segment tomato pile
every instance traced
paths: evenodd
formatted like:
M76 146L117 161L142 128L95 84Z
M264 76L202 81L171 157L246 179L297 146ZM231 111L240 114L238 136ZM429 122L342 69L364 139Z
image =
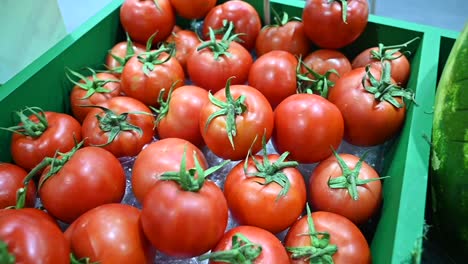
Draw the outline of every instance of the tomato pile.
M374 151L397 136L404 122L407 103L414 100L414 93L402 87L407 83L410 70L407 52L401 50L414 40L401 45L387 46L380 44L365 50L351 61L339 49L353 43L367 26L368 11L367 0L307 0L301 19L274 12L276 25L263 25L255 8L247 2L235 0L218 3L214 0L125 0L120 10L121 23L127 34L127 41L116 43L106 56L106 70L67 71L67 77L74 86L70 92L71 114L64 114L31 107L17 110L18 124L6 129L12 132L11 152L14 163L0 163L0 223L0 263L163 263L191 258L201 263L280 263L371 263L369 236L363 231L369 223L377 221L382 203L382 182L375 163L369 162L369 149ZM175 23L180 18L196 21L190 28L182 28ZM351 149L360 151L360 155L342 151Z

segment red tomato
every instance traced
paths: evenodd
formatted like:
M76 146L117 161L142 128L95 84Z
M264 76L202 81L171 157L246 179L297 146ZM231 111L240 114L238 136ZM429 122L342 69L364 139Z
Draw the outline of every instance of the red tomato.
M243 85L232 85L228 90L229 82L225 88L220 90L213 95L214 99L212 100L202 108L200 116L200 129L203 139L210 150L216 155L224 159L239 160L245 158L250 148L252 153L256 153L262 149L262 145L261 140L257 140L253 145L255 138L260 139L264 134L267 142L270 139L273 128L273 111L267 99L257 90L251 86ZM216 114L225 112L218 116Z
M49 213L60 220L66 223L70 223L87 211L100 205L108 203L120 202L125 192L126 179L124 171L118 159L108 151L97 147L84 147L73 152L67 153L68 157L64 157L54 162L55 169L60 167L57 173L49 177L47 175L51 169L51 166L46 167L41 176L40 182L42 185L39 189L39 195L44 206ZM61 167L60 160L66 160L65 164Z
M167 38L171 32L176 22L174 12L170 2L170 0L125 0L120 9L120 21L125 31L129 34L132 39L141 44L145 44L152 35L156 33L152 43L157 43Z
M146 105L139 101L130 97L122 96L118 96L97 105L109 109L104 111L100 108L92 109L83 121L82 128L82 134L85 139L85 146L99 146L109 151L117 157L132 156L136 156L144 146L152 141L154 134L154 125L155 119L151 111Z
M311 217L314 229L311 229L308 223L308 217L305 216L298 220L289 230L285 240L285 246L289 252L294 252L293 248L308 247L306 251L316 253L317 250L324 255L332 256L333 263L340 264L364 264L371 263L371 255L369 246L365 238L357 226L345 217L333 213L320 211L311 213ZM292 257L290 253L291 264L309 264L310 260L311 254L306 254L301 258ZM315 233L315 236L321 241L321 245L312 245L312 241L310 233ZM326 240L325 236L319 232L325 232L329 234L329 241L325 244ZM316 258L324 261L321 256ZM316 249L312 251L312 246ZM320 256L321 254L317 253Z
M146 51L146 47L144 45L137 43L133 43L128 36L127 41L123 41L118 43L113 46L111 50L107 53L105 64L108 69L112 71L115 76L120 77L123 68L127 61L134 55L138 55ZM129 48L130 45L130 50Z
M273 109L282 101L289 96L296 93L297 85L296 70L298 62L294 55L288 52L280 50L276 50L267 53L261 56L255 61L250 69L248 81L249 85L260 91L269 101Z
M23 179L27 176L27 172L22 168L14 164L6 163L0 163L0 209L16 205L17 199L17 190L24 187ZM34 181L30 181L27 187L27 191L25 205L27 207L34 207L36 198L36 186Z
M86 107L82 107L82 105L96 105L112 98L120 95L120 80L115 75L107 73L96 73L93 71L91 76L86 77L73 71L72 74L80 78L80 81L77 83L73 81L75 85L72 89L70 96L71 109L74 117L81 123L82 123L91 108Z
M281 153L288 151L290 152L290 158L301 163L314 163L325 159L332 154L331 145L334 149L338 148L343 138L344 128L343 118L338 108L323 97L313 94L295 94L290 96L280 103L275 110L274 115L274 123L275 125L272 137L273 143L277 151Z
M371 146L381 144L393 137L400 131L403 125L406 113L406 107L404 102L401 97L396 97L390 96L390 90L384 91L388 85L380 85L376 94L368 92L363 86L363 78L366 77L365 86L371 86L366 74L366 68L357 68L349 72L338 80L335 85L330 91L328 100L338 107L343 115L345 126L344 139L351 144L359 146ZM371 67L369 72L378 80L380 80L381 72ZM384 98L391 98L402 107L396 107ZM394 87L391 91L402 91L400 88ZM395 84L394 80L389 80L386 82ZM380 96L380 98L375 97Z
M208 168L208 164L201 150L191 143L185 140L177 138L167 138L151 143L141 151L136 158L132 170L132 176L131 180L133 192L138 201L142 202L150 189L159 179L162 174L169 171L176 171L180 170L180 165L184 152L185 147L186 149L186 153L190 154L196 152L199 161L203 169ZM195 164L192 155L188 155L186 160L188 168L192 168Z
M214 257L217 256L221 257L222 252L237 249L239 249L239 254L234 255L230 254L231 263L237 263L236 260L243 259L249 260L245 263L259 264L263 263L274 264L282 264L289 263L288 255L284 247L279 239L269 232L261 228L250 226L239 226L227 231L212 251L211 264L217 264L226 263L223 258ZM209 255L207 255L202 257L202 259L207 259Z
M334 50L319 49L313 52L308 55L303 59L303 63L320 75L325 75L327 71L334 69L339 74L330 74L328 79L334 83L339 79L339 77L352 70L351 64L348 58L342 53L340 51ZM307 73L306 69L302 66L301 73ZM314 79L314 76L308 75L309 78Z
M174 43L176 50L175 57L183 68L186 73L187 71L187 60L192 51L199 45L201 41L195 32L190 30L181 30L172 33L165 41L169 43ZM192 1L188 2L191 3Z
M213 248L223 235L227 225L228 213L228 209L226 201L221 190L216 184L211 181L207 180L195 189L184 187L189 179L181 180L178 182L171 180L161 180L156 182L151 188L145 196L141 213L141 222L145 234L151 242L154 247L163 253L170 256L182 258L197 256L206 252ZM194 167L186 166L187 170Z
M209 30L210 26L214 31L223 27L223 20L231 21L234 23L235 33L238 34L242 33L243 35L239 36L241 41L240 44L248 50L252 50L255 46L256 39L261 29L261 20L257 11L252 5L245 1L231 0L216 6L209 11L204 20L202 31L205 39L209 38Z
M311 44L308 38L305 34L304 24L300 21L294 20L289 20L287 15L285 12L282 19L276 19L277 24L273 25L265 25L258 34L256 41L255 50L258 57L273 50L280 50L287 51L298 57L300 56L304 57L310 52Z
M177 13L182 17L188 19L199 19L204 17L216 4L217 0L193 0L189 1L183 0L169 0Z
M248 78L250 67L252 66L253 60L251 55L246 49L236 42L228 42L228 49L220 53L209 48L202 48L205 43L200 43L187 59L187 71L190 78L194 84L212 92L218 91L224 87L228 79L234 76L235 78L231 80L232 84L244 84ZM215 49L222 49L221 41L212 40L219 46ZM216 58L216 54L220 54L220 56Z
M159 110L157 125L157 131L160 138L179 138L184 139L199 147L203 146L204 142L199 127L199 118L202 107L208 102L208 93L205 89L195 86L182 86L177 89L168 97L168 101L162 104Z
M303 11L302 18L305 28L305 32L308 37L313 43L321 48L330 49L338 49L348 45L355 41L362 33L366 27L368 20L369 9L367 0L328 1L320 0L307 0ZM343 8L343 3L347 3L347 12ZM343 13L346 15L346 22L344 22Z
M175 83L174 89L183 85L185 77L183 69L178 60L163 51L167 49L161 49L158 51L154 51L150 54L146 53L139 56L135 56L130 59L125 66L122 72L121 79L121 88L124 94L128 96L136 99L146 104L146 105L157 106L159 94L163 88L167 90ZM153 69L150 68L146 65L152 65Z
M317 211L326 211L336 213L346 217L352 221L357 225L363 224L375 215L381 204L382 196L381 184L378 173L369 165L355 156L350 154L339 154L346 167L342 167L335 156L333 156L319 163L309 179L309 201L312 207ZM356 171L357 163L361 164L360 169ZM340 184L337 179L343 179L344 183Z
M42 211L36 209L32 209L26 212L24 209L17 210L13 209L11 210L0 211L0 244L5 243L7 248L6 257L11 258L11 262L5 262L8 263L36 264L38 263L49 264L70 264L70 247L64 235L57 225L45 219Z
M70 243L72 251L77 258L89 258L90 262L98 262L102 264L127 263L153 263L156 252L147 239L144 234L140 222L140 212L137 208L123 204L106 204L94 208L82 215L71 224L65 232L65 236Z
M259 155L255 156L255 161L251 156L248 160L247 169L244 168L244 162L238 163L229 173L224 184L224 194L233 217L241 225L247 225L259 227L269 231L275 234L284 230L293 224L302 213L306 202L306 188L303 176L296 167L298 163L289 161L284 161L285 156L274 154L269 154L266 158Z
M28 129L20 129L19 131L25 134L14 133L12 137L11 146L11 151L12 157L15 163L25 169L30 170L40 163L46 157L53 157L57 151L62 152L66 152L70 150L75 146L75 142L81 141L81 126L79 122L70 115L56 112L43 112L37 108L28 108L33 114L27 118L25 115L26 110L19 112L28 121ZM20 126L25 124L19 123Z

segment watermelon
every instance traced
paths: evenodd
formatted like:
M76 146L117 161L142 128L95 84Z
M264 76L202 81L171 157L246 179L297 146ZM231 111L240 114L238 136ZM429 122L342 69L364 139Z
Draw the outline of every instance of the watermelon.
M455 42L442 73L437 89L435 98L431 158L431 170L432 216L435 227L442 245L446 246L448 253L456 259L466 259L468 255L468 23L464 28Z

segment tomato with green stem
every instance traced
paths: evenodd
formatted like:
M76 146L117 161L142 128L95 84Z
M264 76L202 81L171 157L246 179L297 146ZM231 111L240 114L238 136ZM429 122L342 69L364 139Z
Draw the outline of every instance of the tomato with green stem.
M177 14L182 17L188 19L200 19L204 17L216 4L217 0L193 0L189 1L183 0L170 0L171 4L174 8Z
M179 171L170 171L163 174L160 180L156 182L145 196L141 213L141 223L145 234L156 249L167 255L181 258L198 256L213 248L223 235L227 225L228 213L227 203L220 188L213 182L205 178L230 162L227 160L206 170L200 165L196 152L189 153L195 162L195 167L188 167L186 163L187 150L185 148Z
M279 264L289 263L289 257L284 247L279 239L269 232L263 229L257 227L244 225L235 227L225 233L214 249L210 253L200 256L198 260L203 260L210 259L210 264L233 263L247 263L258 264L262 263Z
M113 46L109 51L106 57L105 64L110 73L118 77L121 75L123 68L130 58L141 53L145 52L146 49L144 45L137 43L133 43L127 32L126 34L127 40L118 43Z
M337 72L329 76L329 80L334 83L342 76L346 73L352 70L351 64L349 60L342 52L335 50L322 49L318 49L303 58L303 64L307 66L319 74L324 75L329 71L333 69ZM302 68L302 73L307 73L306 69Z
M317 211L325 211L339 214L349 219L357 225L363 224L373 217L380 208L382 200L382 192L381 179L375 169L365 162L364 160L367 155L367 152L360 158L350 154L339 154L333 151L333 156L319 163L312 173L309 179L309 202L313 209Z
M321 48L330 49L337 49L345 47L355 41L363 32L367 25L369 13L368 0L307 0L302 13L302 18L305 28L305 32L309 39L316 45Z
M154 125L155 119L150 109L143 103L133 98L124 96L118 96L107 101L91 107L92 108L84 120L82 126L82 133L84 140L86 146L94 146L101 147L109 151L118 158L128 156L136 156L144 146L152 141L154 134Z
M15 206L17 199L17 191L24 186L23 181L28 173L22 168L17 165L9 163L0 163L0 209L8 207ZM25 205L27 207L34 207L36 199L36 185L32 180L28 185L26 198Z
M329 212L319 211L311 213L308 205L307 208L307 214L295 222L288 231L284 243L287 251L289 252L291 264L328 263L365 264L371 264L371 254L369 246L364 236L358 227L352 222L343 216Z
M197 157L201 167L204 169L208 169L208 163L205 158L202 151L190 142L186 140L178 138L165 138L149 144L137 155L132 170L132 179L131 177L132 190L137 200L141 203L143 202L146 195L153 185L160 179L161 175L168 171L176 171L180 170L180 166L184 151L185 148L188 153L197 153ZM186 166L190 168L195 166L195 162L192 155L186 157Z
M244 162L238 163L227 175L224 185L224 194L233 217L241 225L246 225L259 227L276 234L286 229L293 224L302 213L304 209L306 201L306 186L301 172L297 169L298 163L287 159L288 151L281 155L275 154L267 154L265 138L263 136L263 155L252 155L251 152Z

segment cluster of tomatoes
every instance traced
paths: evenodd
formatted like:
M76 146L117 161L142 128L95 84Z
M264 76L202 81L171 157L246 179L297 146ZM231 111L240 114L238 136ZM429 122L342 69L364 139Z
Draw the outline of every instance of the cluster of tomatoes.
M335 151L344 140L356 146L374 146L386 142L400 132L405 116L405 99L414 99L412 93L400 87L407 82L410 69L408 58L398 50L406 45L386 47L381 45L365 50L351 62L339 49L355 41L366 28L368 13L367 0L330 1L310 0L305 3L302 20L274 13L277 25L263 26L256 9L247 2L235 0L218 3L214 0L125 0L120 10L121 23L127 34L127 41L115 44L106 57L107 71L68 72L67 76L74 85L70 95L72 114L51 112L32 106L18 111L19 125L7 129L13 132L11 152L15 164L0 163L0 207L9 209L0 211L0 263L71 263L125 263L153 263L157 252L178 259L196 257L216 263L371 263L370 247L359 227L375 216L381 205L381 179L376 171L360 157ZM203 22L198 30L180 28L176 24L176 16ZM141 207L122 203L127 184ZM128 182L121 161L127 157L135 157ZM302 175L297 165L318 163L311 175ZM223 173L222 184L211 182L210 175ZM207 150L218 158L213 165L206 160ZM226 231L229 214L238 225ZM37 195L45 210L33 209ZM267 151L266 144L270 139L276 151ZM68 225L65 231L60 230L57 220ZM286 236L282 242L276 235L286 231ZM311 53L312 46L320 47Z

